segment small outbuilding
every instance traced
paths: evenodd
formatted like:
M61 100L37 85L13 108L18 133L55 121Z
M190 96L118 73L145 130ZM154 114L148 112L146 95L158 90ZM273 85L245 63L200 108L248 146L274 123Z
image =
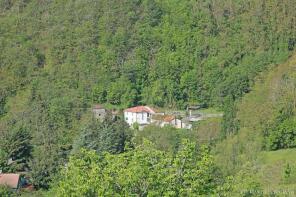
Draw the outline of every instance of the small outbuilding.
M1 173L0 176L0 185L9 187L9 188L17 190L18 189L21 187L21 178L20 174L7 174Z
M94 106L92 112L93 110L94 117L97 119L103 120L105 117L107 113L107 110L101 105L98 104Z
M34 189L33 185L32 185L27 177L24 176L26 175L15 173L0 173L0 186L5 186L11 189L12 190L16 190L14 191L21 189L19 190L33 191Z
M158 126L163 127L167 125L173 126L174 127L178 129L191 129L192 127L192 125L191 124L186 122L181 119L180 119L173 115L159 115L157 116L153 116L152 121L152 123Z

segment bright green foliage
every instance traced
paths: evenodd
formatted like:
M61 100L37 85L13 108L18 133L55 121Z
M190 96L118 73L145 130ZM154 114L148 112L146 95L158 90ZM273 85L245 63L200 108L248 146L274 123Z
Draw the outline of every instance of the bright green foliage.
M99 84L100 85L95 86L93 92L93 101L97 103L105 103L107 100L106 95L107 97L107 92L106 87L103 86Z
M295 148L296 146L296 122L293 118L293 120L288 119L283 122L272 131L270 132L267 141L268 139L268 145L267 143L268 148L272 150L276 150L286 148Z
M197 150L194 144L184 140L178 152L175 156L155 149L152 144L148 142L132 151L117 155L106 154L102 156L98 156L94 151L90 151L82 150L82 152L72 157L69 162L66 169L62 172L60 180L54 189L56 196L131 196L135 195L140 196L190 196L211 194L216 186L214 171L215 169L212 158L208 153L207 149L203 148Z
M132 88L132 85L130 81L126 79L118 79L118 81L111 83L109 88L107 92L107 96L106 98L108 102L114 105L123 105L127 107L129 107L135 105L137 97L137 93L135 89Z

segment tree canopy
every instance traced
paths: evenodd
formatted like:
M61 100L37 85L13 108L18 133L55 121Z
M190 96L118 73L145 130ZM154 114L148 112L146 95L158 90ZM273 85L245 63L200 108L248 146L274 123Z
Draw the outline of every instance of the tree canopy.
M238 132L241 123L237 120L237 109L235 103L252 90L252 86L259 73L264 72L274 65L286 61L296 48L296 3L292 0L230 0L226 1L216 0L47 0L0 0L0 167L4 172L29 170L36 188L49 189L51 181L68 162L74 148L94 149L97 153L107 151L121 156L105 155L113 161L124 161L123 155L136 160L131 154L139 151L125 153L126 143L130 137L125 125L119 121L100 124L93 123L91 111L94 104L99 103L111 109L122 109L136 105L144 104L173 109L185 109L187 105L196 104L220 108L224 111L221 136L224 138ZM293 119L284 113L282 118L270 127L266 127L266 140L270 142L270 149L295 147L295 132ZM207 194L207 177L202 177L205 183L181 181L175 192ZM167 155L169 159L161 162L162 167L176 161L171 155ZM174 176L169 184L157 180L169 189L176 180ZM154 156L157 161L166 153L154 151ZM188 191L188 184L194 184L199 191ZM176 135L176 139L168 139L175 145L182 138ZM292 96L293 86L282 93ZM145 191L126 190L127 193L145 193ZM132 187L118 184L123 187L139 190L139 185ZM140 170L135 166L131 166L131 170L136 173ZM121 167L108 164L106 169ZM12 166L7 163L11 158L13 162ZM82 154L95 154L90 151ZM101 191L100 185L95 192ZM149 164L144 163L144 169ZM139 171L140 176L145 171Z
M138 147L134 150L118 155L112 155L107 153L100 156L95 153L96 152L83 150L78 154L72 157L66 168L61 175L61 179L58 183L54 191L57 196L115 196L119 195L128 196L134 195L145 196L163 196L202 195L211 194L216 186L217 182L215 175L215 168L212 158L205 147L197 148L194 144L187 141L183 141L182 145L175 156L155 149L151 143L146 141L143 146Z

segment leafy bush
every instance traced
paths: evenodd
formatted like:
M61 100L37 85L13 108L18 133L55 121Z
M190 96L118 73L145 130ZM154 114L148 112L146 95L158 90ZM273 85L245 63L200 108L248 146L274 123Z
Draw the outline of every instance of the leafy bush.
M138 147L134 150L118 155L111 155L107 153L103 156L99 156L93 151L89 151L83 150L78 154L72 157L66 169L64 169L60 177L60 180L54 188L55 196L131 196L135 195L142 196L185 196L208 195L213 193L217 183L217 178L215 174L215 168L212 156L209 155L208 150L204 147L197 150L194 144L184 140L181 146L175 157L168 153L160 151L155 149L152 144L146 141L143 145Z
M284 121L280 124L274 129L270 132L267 140L268 144L268 148L271 150L276 150L286 148L295 148L296 146L296 121L293 119L289 119Z

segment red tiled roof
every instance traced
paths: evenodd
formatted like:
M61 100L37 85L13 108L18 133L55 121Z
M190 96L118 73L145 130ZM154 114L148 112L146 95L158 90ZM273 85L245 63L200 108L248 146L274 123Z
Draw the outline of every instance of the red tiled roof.
M129 108L125 110L124 111L124 112L128 112L137 113L145 112L153 114L157 112L153 109L147 106L138 106L136 107Z
M105 108L101 105L98 104L94 106L93 109L103 109Z
M175 118L175 116L171 115L166 115L165 117L164 115L163 121L168 122L170 122L174 120Z
M17 189L18 188L19 178L20 180L20 175L18 174L0 174L0 185L4 185L14 189Z

